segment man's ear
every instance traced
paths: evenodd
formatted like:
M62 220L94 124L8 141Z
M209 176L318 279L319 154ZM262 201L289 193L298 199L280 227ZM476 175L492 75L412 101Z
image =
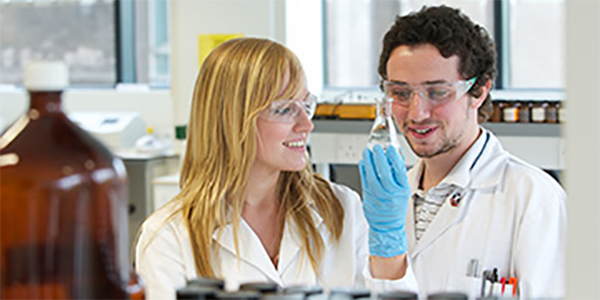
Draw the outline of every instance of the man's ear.
M474 108L478 109L483 103L484 101L487 97L491 88L492 83L491 80L487 80L485 86L481 86L480 88L482 91L480 97L476 98L472 98L473 100L471 104L473 107Z

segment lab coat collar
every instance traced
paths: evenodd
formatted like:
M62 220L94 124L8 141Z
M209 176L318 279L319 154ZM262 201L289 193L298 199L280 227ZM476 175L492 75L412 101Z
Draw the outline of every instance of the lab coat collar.
M478 163L486 149L489 137L486 131L481 127L479 136L473 144L453 168L450 172L442 181L439 185L452 185L465 189L472 179L471 176L471 171Z
M489 133L489 139L485 148L481 153L481 155L478 160L470 171L470 178L471 182L469 188L472 189L485 189L494 187L499 185L504 175L509 157L508 153L503 148L499 140L494 134L483 128L484 133Z
M264 274L271 280L283 286L282 275L287 271L294 261L294 257L299 254L302 245L295 229L295 225L290 226L290 222L286 222L281 242L278 266L276 269L257 235L245 221L241 218L239 234L239 255L240 259L254 266ZM222 228L222 232L220 238L218 228L213 234L213 240L217 243L224 249L234 254L236 253L232 223L229 223ZM322 228L323 219L313 207L312 212L313 218L317 227L323 236Z

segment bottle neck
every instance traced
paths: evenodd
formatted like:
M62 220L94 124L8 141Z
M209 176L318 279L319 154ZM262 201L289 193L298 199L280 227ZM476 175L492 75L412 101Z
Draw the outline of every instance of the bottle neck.
M391 106L392 104L390 100L386 98L382 98L377 101L377 115L383 117L383 118L387 118L391 116Z
M30 109L36 109L40 114L51 113L62 113L62 91L29 91L30 101Z

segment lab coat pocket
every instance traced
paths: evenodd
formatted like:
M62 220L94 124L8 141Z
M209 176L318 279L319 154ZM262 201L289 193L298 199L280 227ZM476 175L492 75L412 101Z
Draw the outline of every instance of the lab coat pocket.
M468 294L469 298L474 299L481 297L500 297L504 299L514 298L518 296L518 292L513 292L513 285L507 283L503 286L502 284L497 282L492 285L490 281L485 281L485 285L483 282L481 277L472 277L461 275L449 278L447 288L447 292L458 292Z
M473 277L461 275L450 276L446 289L447 292L458 292L467 294L471 298L475 298L480 296L481 292L482 283L481 278Z
M514 285L506 283L504 284L496 282L493 285L491 295L493 297L498 297L504 299L516 298L518 294L518 291L516 291ZM485 282L488 284L486 287L486 296L490 296L489 292L489 282Z

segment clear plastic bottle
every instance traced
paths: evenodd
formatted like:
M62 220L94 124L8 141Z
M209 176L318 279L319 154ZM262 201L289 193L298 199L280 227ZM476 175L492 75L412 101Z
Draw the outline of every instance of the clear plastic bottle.
M397 131L391 116L391 99L385 97L380 99L376 99L377 105L377 114L369 136L367 147L371 149L376 145L380 145L384 149L391 145L392 146L399 150L400 146Z
M134 275L130 280L127 230L128 226L128 194L125 168L121 160L113 156L108 149L68 119L61 107L62 90L68 86L68 71L65 64L58 62L39 62L29 64L25 71L25 85L29 91L30 106L27 112L0 137L0 221L1 225L0 250L1 262L0 299L108 299L143 298L143 291Z

